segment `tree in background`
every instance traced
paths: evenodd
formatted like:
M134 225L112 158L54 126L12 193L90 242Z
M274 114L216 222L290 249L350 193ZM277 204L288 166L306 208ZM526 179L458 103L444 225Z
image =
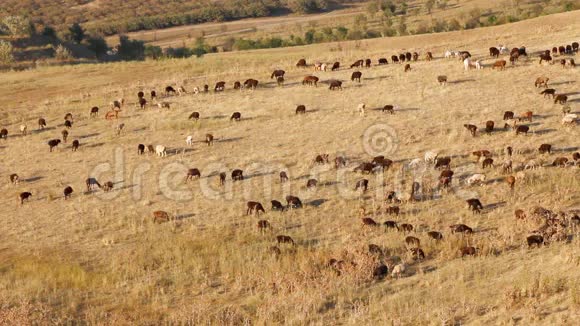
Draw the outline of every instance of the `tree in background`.
M77 23L74 23L69 29L70 40L76 42L74 43L80 44L85 37L85 32L81 25Z
M118 53L122 60L140 60L144 59L145 47L143 41L135 40L130 40L126 35L120 35L119 37L120 43L118 47Z
M144 54L146 58L158 60L156 59L160 59L163 55L163 52L160 46L146 45L144 50Z
M302 13L312 13L322 11L328 8L328 0L288 0L288 6L293 12Z
M88 49L94 52L95 52L96 57L98 58L104 55L108 50L109 49L106 42L102 37L98 36L92 36L88 38L87 39L87 45Z
M13 47L11 43L7 41L1 40L0 41L0 64L9 64L13 62L14 61L13 52Z
M28 37L32 35L34 30L32 25L30 21L26 18L22 16L7 16L2 19L2 24L4 28L9 35L16 36Z

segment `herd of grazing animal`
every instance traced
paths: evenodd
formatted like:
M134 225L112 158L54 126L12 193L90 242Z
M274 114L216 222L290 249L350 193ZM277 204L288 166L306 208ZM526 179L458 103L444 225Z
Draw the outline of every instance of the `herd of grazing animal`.
M420 188L426 189L427 185L413 182L408 193L390 191L385 194L384 205L370 215L362 208L360 219L364 228L374 230L382 228L387 231L400 232L406 236L403 243L412 259L418 261L429 259L429 253L422 248L421 231L417 226L392 220L377 222L378 217L385 215L406 218L404 205L420 199L416 192ZM539 206L527 213L519 208L515 213L517 220L541 219L545 224L526 238L526 243L529 247L545 245L554 241L563 241L571 227L580 225L579 212L572 210L555 213ZM447 192L453 185L456 174L452 169L455 156L440 156L437 151L427 151L423 159L416 159L402 163L412 169L422 165L441 171L436 187ZM482 171L486 171L501 168L502 173L512 174L513 170L513 151L511 146L504 150L481 149L471 153L480 162ZM438 243L449 237L464 237L470 239L480 231L463 224L449 225L449 235L437 229L424 232L429 240ZM376 156L368 161L360 162L351 173L372 174L388 171L394 167L395 162L383 156ZM516 136L528 134L530 127L520 122L533 122L533 111L527 111L516 117L514 112L506 111L503 116L506 129L514 129ZM533 86L545 88L540 94L545 97L551 96L556 104L567 104L568 96L547 87L551 78L539 76ZM301 198L288 194L285 206L279 200L271 200L271 211L282 212L305 208ZM69 112L65 117L62 139L55 138L48 141L49 151L52 152L68 140L69 134L76 126ZM472 55L467 51L446 51L445 57L459 57L467 70L473 68L480 69L484 67L481 60L472 60ZM374 276L383 277L390 272L394 277L400 277L408 268L403 264L390 266L380 263L373 271ZM391 63L404 64L404 72L415 71L408 62L417 62L420 57L419 53L407 52L391 56ZM578 43L574 42L568 47L562 47L540 55L540 63L551 60L551 55L573 55L578 52ZM560 168L580 167L580 154L574 153L571 157L557 156L551 165ZM166 146L137 144L137 155L148 153L163 157L169 155ZM101 184L92 176L85 180L87 194L101 188L105 193L114 189L114 183L110 181ZM279 255L283 251L277 246L286 245L296 246L301 243L288 235L276 235L276 245L269 250ZM105 115L106 120L119 119L119 113L126 109L124 99L117 99L110 104L111 109ZM261 202L248 200L245 207L245 215L260 215L268 213ZM487 186L487 176L483 173L474 173L464 179L467 186ZM480 198L470 198L465 201L468 210L476 214L483 214L488 208L483 205ZM260 84L258 80L250 78L242 82L233 82L233 89L256 90ZM261 233L277 230L277 224L261 218L256 224ZM460 248L457 255L461 257L479 255L480 249L469 244ZM340 70L340 63L335 61L332 65L325 63L314 63L314 70L326 73L329 66L331 72ZM153 212L153 222L158 223L168 222L175 218L166 212L158 210ZM358 178L354 190L362 194L374 185L366 178ZM185 95L188 91L183 87L166 86L164 97ZM509 61L515 64L519 57L528 55L525 47L511 49ZM353 69L372 68L372 59L359 59L349 66ZM318 76L308 75L302 78L302 85L317 87L320 81ZM202 172L197 168L190 168L185 175L186 182L201 178ZM519 178L513 175L506 175L503 179L511 191L515 191ZM275 79L278 85L283 84L287 72L279 69L273 71L270 78ZM508 52L507 47L489 48L489 55L497 59ZM498 129L493 120L486 120L484 130L491 138ZM243 169L236 169L231 172L231 180L236 183L245 181ZM320 153L313 160L316 165L330 164L330 155ZM561 122L567 126L574 126L579 118L574 114L568 113ZM343 156L337 156L334 161L336 169L347 168L347 159ZM144 109L148 102L143 91L138 91L137 96L138 107ZM550 144L540 144L539 155L551 155L554 150ZM343 81L332 79L328 81L330 90L342 90ZM357 70L351 73L351 82L363 83L363 72ZM463 124L472 137L478 137L478 126L474 124ZM30 200L33 193L26 191L18 195L20 206ZM549 166L528 162L515 172ZM333 258L329 264L336 271L341 271L345 262ZM72 185L63 189L63 198L67 200L75 196ZM307 179L306 188L314 189L321 186L319 179ZM503 70L507 68L507 60L498 60L492 65L493 69ZM215 83L214 92L225 92L227 84L224 80ZM369 244L369 252L382 254L384 250L375 244ZM386 113L395 114L397 106L385 105L381 110ZM13 172L10 176L10 183L15 186L21 182L19 176ZM361 102L356 109L364 118L367 110L366 104ZM233 122L241 121L242 112L233 112L229 120ZM280 184L290 180L286 171L279 171ZM188 120L199 121L202 113L195 111L188 116ZM307 113L306 106L301 104L296 107L295 114L299 115ZM98 118L99 108L94 105L89 112L90 118ZM438 75L437 80L440 85L446 85L448 81L447 75ZM221 171L218 177L221 187L226 183L227 174ZM305 59L299 59L296 68L304 69L309 66ZM46 129L47 121L41 117L38 121L38 130ZM158 102L159 109L171 109L172 105L168 102ZM27 124L22 124L19 129L22 136L28 135ZM79 151L80 142L76 138L72 143L72 151ZM213 145L214 135L207 134L205 140L208 146ZM116 125L116 135L121 136L125 123ZM381 66L389 64L387 58L379 58L376 65ZM153 89L150 93L150 102L157 102L157 93ZM8 136L8 129L1 129L0 138L6 140ZM426 52L425 61L433 61L432 52ZM564 65L574 67L574 59L568 58ZM187 136L186 145L193 146L193 136ZM501 164L494 164L502 155L506 160ZM209 85L203 85L203 92L209 92ZM192 93L197 95L200 91L196 86Z

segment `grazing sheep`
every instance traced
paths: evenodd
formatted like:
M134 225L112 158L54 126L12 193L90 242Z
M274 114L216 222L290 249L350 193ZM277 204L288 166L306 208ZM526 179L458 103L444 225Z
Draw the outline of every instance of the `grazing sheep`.
M195 178L199 179L201 177L201 173L199 169L195 168L190 168L192 169L188 169L188 171L186 175L186 179L184 180L188 181L192 180Z
M72 127L72 121L68 120L65 120L64 125L67 129L71 129Z
M246 216L247 215L249 215L255 212L258 217L260 213L265 213L265 211L261 203L252 201L248 201L247 204Z
M96 117L98 117L99 109L99 108L95 106L91 108L90 112L90 116L91 118Z
M416 248L412 247L414 248L409 248L408 250L413 260L421 260L425 259L425 255L424 251L420 248Z
M452 234L457 233L469 234L473 233L473 232L472 228L464 224L455 224L450 226L451 232Z
M405 241L406 245L411 246L417 247L417 249L420 245L420 241L418 238L411 236L407 236L405 239Z
M521 126L517 126L516 131L516 136L520 134L520 133L525 134L529 131L529 127L524 125L519 125Z
M398 111L400 109L398 105L385 105L382 109L383 114L385 112L392 114L396 113L395 112L395 107Z
M162 223L170 221L170 216L167 212L161 211L154 211L153 213L154 217L153 222L156 223Z
M364 218L361 219L361 220L364 226L378 226L378 225L372 218L366 217Z
M506 161L502 163L502 172L504 173L508 173L512 172L513 168L512 167L513 163L512 160L506 160Z
M355 81L355 80L360 83L361 82L362 72L358 71L356 71L352 73L351 77L351 81Z
M276 238L278 244L287 243L293 245L295 245L295 241L289 236L285 235L278 235Z
M437 80L439 84L445 86L447 82L447 76L443 75L441 75L437 77Z
M475 174L466 179L466 183L469 185L473 185L478 184L482 185L485 180L486 180L486 176L483 174Z
M404 224L399 225L398 231L399 230L406 233L407 232L412 232L414 228L413 225L406 223L402 223Z
M551 154L551 148L553 147L549 144L541 144L538 150L540 154L544 154L546 153Z
M157 145L155 148L155 153L160 157L165 157L167 155L166 148L165 146L161 145Z
M26 136L27 134L27 126L26 124L22 124L21 126L20 124L20 131L22 136Z
M73 140L72 145L72 151L75 152L77 151L79 146L80 146L80 144L79 140L75 140L77 139Z
M317 186L318 182L316 179L311 179L307 180L307 182L306 187L309 188L315 188Z
M24 203L24 201L29 201L29 200L32 195L32 193L28 192L22 192L19 194L20 204L23 205Z
M235 181L240 181L244 180L243 171L240 169L236 169L232 171L231 176L232 180Z
M186 138L186 144L190 146L194 145L193 144L193 137L192 135L188 135Z
M416 159L411 160L408 165L409 167L410 168L414 169L418 168L421 163L421 160L418 158L414 158Z
M392 276L393 277L400 278L404 273L406 269L406 265L403 263L399 264L397 264L393 269L391 274Z
M48 141L49 149L50 152L52 152L54 147L57 147L61 142L61 140L59 139L53 139Z
M11 174L9 177L10 181L13 185L17 185L19 183L19 179L20 180L18 175L16 174Z
M241 119L241 113L239 112L235 112L231 115L230 120L231 121L240 121Z
M473 198L466 200L468 207L471 210L475 213L480 213L481 209L483 209L483 206L479 200L479 199L476 198Z
M44 129L47 125L46 120L43 118L39 118L38 123L38 129Z
M73 121L73 117L72 113L67 113L64 118L65 121L71 121L71 122Z
M443 238L443 234L437 231L429 231L427 234L429 237L435 240L442 240Z
M435 163L438 157L438 152L433 151L429 151L425 153L424 160L427 163Z
M466 246L468 247L464 247L460 248L459 252L461 256L461 257L468 256L475 256L477 252L477 248L476 248L472 246Z
M394 221L386 221L382 224L388 229L395 229L399 230L399 228L396 222Z
M486 133L490 133L494 131L494 127L495 125L494 121L490 120L486 121L485 131Z
M304 114L306 113L306 109L305 105L298 105L296 108L295 113L298 114Z
M464 124L463 126L470 132L473 137L475 137L476 136L477 126L470 124Z
M563 94L559 94L554 97L554 104L556 104L558 103L563 105L564 103L565 105L568 99L568 96Z
M360 116L364 117L365 115L366 104L362 103L359 103L357 107L357 112L359 112Z
M200 113L198 112L193 112L189 115L188 120L192 120L196 121L200 119Z
M284 182L288 181L288 177L286 172L282 171L279 173L280 181L281 183L285 183Z
M548 77L538 77L535 82L535 84L534 84L536 88L541 87L543 87L542 86L546 88L548 87L548 83L549 79Z
M329 155L327 154L320 154L315 157L314 162L316 164L328 164L329 162Z
M536 161L532 159L527 162L524 167L524 170L532 169L536 169L542 166Z
M153 145L150 144L146 146L145 151L146 152L151 155L155 153L155 149Z
M488 167L494 167L493 162L495 161L491 158L486 158L482 163L482 168L484 169Z
M526 239L529 248L530 247L534 246L540 247L543 243L544 245L544 239L542 235L531 235L532 236L528 236Z
M406 72L411 71L411 67L410 64L406 64L404 68L404 72Z
M162 102L157 104L159 109L161 109L165 108L170 109L170 103L168 102Z
M213 145L214 137L212 134L206 134L206 142L208 146L209 146Z
M96 180L98 179L93 178L89 177L91 178L87 178L85 182L87 188L87 192L89 192L95 188L96 187L101 188L101 184Z
M108 192L112 190L114 186L114 183L111 181L109 181L104 183L102 188L104 192Z
M506 182L510 188L511 189L513 190L515 186L516 178L513 176L509 176L507 177L506 178Z
M70 198L70 197L74 191L72 187L69 186L67 187L63 190L64 198L65 200L69 198Z
M359 190L360 188L363 193L367 191L368 187L368 180L366 179L361 179L356 182L355 191Z
M575 125L579 115L575 114L568 113L562 118L561 123L564 125Z
M553 161L552 166L566 167L566 166L568 162L568 158L564 157L558 157Z
M286 195L287 207L290 208L294 209L301 208L303 206L301 201L298 197L290 195L288 195L287 197Z
M117 125L115 129L117 137L118 136L120 136L123 129L124 129L125 125L126 124L122 123L118 125Z
M346 160L345 158L341 156L337 156L335 159L335 168L337 169L341 167L346 167Z
M441 169L441 168L445 169L449 169L450 167L451 158L449 157L440 157L442 158L437 158L435 164L434 168L437 169Z
M272 200L271 203L272 207L272 211L284 211L285 209L285 208L280 201L274 200Z
M262 232L263 232L268 229L271 229L271 225L270 225L269 221L265 220L259 220L257 224L258 229Z
M226 174L225 172L221 172L219 175L219 185L222 186L225 184L226 178Z
M517 221L518 220L525 220L527 218L526 214L523 210L519 209L518 209L514 211L514 215Z

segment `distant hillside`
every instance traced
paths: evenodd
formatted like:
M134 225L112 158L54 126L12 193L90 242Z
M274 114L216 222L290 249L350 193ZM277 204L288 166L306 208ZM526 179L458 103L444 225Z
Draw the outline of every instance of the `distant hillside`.
M356 0L227 0L184 0L166 1L144 0L66 0L62 1L44 0L3 0L0 10L0 16L11 15L28 15L35 24L54 26L58 30L63 30L72 23L86 24L86 28L93 32L108 35L143 30L148 30L208 22L226 21L254 17L262 17L283 14L292 12L307 13L322 11L350 2L361 2Z

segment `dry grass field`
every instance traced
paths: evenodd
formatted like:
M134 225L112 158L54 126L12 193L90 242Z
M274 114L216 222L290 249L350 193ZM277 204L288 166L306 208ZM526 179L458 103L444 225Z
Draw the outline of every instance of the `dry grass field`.
M513 325L572 325L580 323L580 242L577 228L567 227L568 240L530 249L525 237L541 225L534 219L516 222L513 210L541 206L557 212L580 208L579 166L551 167L553 159L579 151L579 126L561 126L562 106L542 97L534 86L535 77L547 75L558 93L568 94L572 112L579 113L579 70L538 63L536 52L580 40L580 12L576 11L485 29L344 43L339 51L334 44L209 55L202 58L41 68L0 74L0 127L9 129L8 140L0 139L0 166L2 221L0 225L0 325L41 324L138 325L169 324L270 324ZM165 97L171 109L136 108L137 92L182 85L188 89L227 80L226 92ZM446 191L436 186L440 172L430 166L408 169L408 162L432 149L452 158L453 186ZM500 167L508 145L514 147L514 166L536 159L545 166L527 172L511 192ZM504 71L492 70L489 46L526 46L530 55ZM413 180L421 183L421 200L400 203L400 216L385 215L385 191L407 192ZM528 136L503 129L503 111L526 112L534 112ZM396 162L386 173L361 176L352 169L359 163L382 154ZM416 230L408 234L361 225L360 208L379 223L388 220L413 224ZM412 71L404 73L402 65L390 64L390 56L404 51L433 52L436 60L411 62ZM461 61L442 58L446 49L468 50L487 67L464 72ZM363 82L351 83L349 64L357 59L389 57L389 65L361 69ZM373 269L380 263L404 262L408 268L401 277L372 278ZM302 57L308 61L341 62L343 68L336 72L315 72L293 66ZM300 85L306 74L344 81L343 91L329 91L326 83L314 88ZM301 197L305 208L281 212L270 211L270 200L283 200L289 194ZM65 113L75 116L68 142L49 154L48 140L61 137ZM419 238L427 258L419 262L409 257L404 240L409 234ZM86 192L84 181L88 176L116 183L112 192ZM316 154L345 155L347 168L312 164ZM492 151L496 166L484 170L469 152L484 149ZM122 97L127 100L118 121L104 120L110 101ZM482 129L487 120L495 120L497 131L472 137L462 126L470 122ZM168 157L136 154L139 143L167 146ZM261 201L267 211L259 217L245 215L246 201ZM258 90L233 91L234 80L259 79ZM297 245L280 244L281 255L273 255L270 249L279 235L291 235ZM450 224L468 224L475 233L464 237L449 233ZM467 186L463 179L474 173L486 173L484 186ZM286 69L286 84L280 88L269 77L273 69ZM479 198L485 207L480 215L466 209L467 198ZM152 222L154 210L169 212L176 220L161 224ZM331 257L348 262L340 275L326 265ZM466 245L479 247L478 256L461 258L457 250ZM356 180L369 178L369 190L364 194L353 191ZM188 168L200 168L201 179L183 182ZM373 109L396 103L401 108L392 116ZM268 219L273 230L261 234L256 227L258 219ZM229 172L242 168L247 179L233 183ZM438 243L426 237L429 230L440 230L445 238ZM553 144L552 154L539 155L537 149L541 143ZM32 191L32 199L20 206L18 193ZM381 246L383 256L369 255L368 244ZM207 132L217 137L213 147L202 143ZM88 112L93 105L101 108L100 117L91 119ZM316 190L305 189L309 177L320 181ZM225 186L218 186L218 172L229 173ZM278 172L288 170L289 182L280 185ZM448 75L449 83L442 87L435 81L438 75ZM367 103L366 117L355 111L358 103ZM306 115L294 115L297 104L306 104ZM39 116L47 119L47 129L36 130ZM8 183L11 172L22 178L18 186ZM197 123L186 119L193 110L202 114ZM64 201L62 191L68 185L76 191ZM240 122L228 121L234 110L243 114ZM71 152L71 141L77 139L81 145L77 152ZM27 125L30 133L21 137L18 126ZM114 130L120 122L126 125L120 136ZM184 142L187 135L195 137L193 147Z

